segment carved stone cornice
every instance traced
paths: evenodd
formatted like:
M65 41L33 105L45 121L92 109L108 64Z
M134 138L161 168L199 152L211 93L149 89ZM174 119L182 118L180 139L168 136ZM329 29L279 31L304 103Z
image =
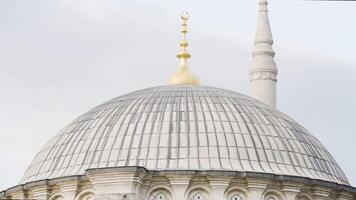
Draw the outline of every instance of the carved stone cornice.
M276 82L277 82L277 73L265 72L253 72L251 73L250 74L250 82L260 80L270 80Z
M313 189L313 198L317 200L325 199L329 198L329 196L332 190L330 188L319 186L315 186Z
M337 200L353 200L354 198L353 194L348 192L340 192L338 195Z
M282 185L282 190L285 195L287 198L288 199L296 199L296 198L301 191L303 186L303 184L291 182L283 182Z

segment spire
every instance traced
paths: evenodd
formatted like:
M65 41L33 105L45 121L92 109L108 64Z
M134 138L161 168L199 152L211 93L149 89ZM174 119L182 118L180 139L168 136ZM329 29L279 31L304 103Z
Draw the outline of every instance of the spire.
M259 4L258 17L258 21L256 33L255 38L255 45L265 43L269 44L270 50L272 50L273 39L270 25L268 13L268 4L267 0L260 0Z
M182 12L181 18L182 20L182 32L181 30L182 36L182 40L180 44L181 48L181 52L176 56L180 59L180 66L179 68L173 75L170 79L169 82L170 85L198 85L200 81L199 80L190 70L188 64L188 59L192 57L191 56L187 51L188 44L187 39L187 35L188 31L187 26L187 22L189 18L189 13L187 12Z
M268 4L267 0L260 0L259 3L258 18L257 27L254 44L255 45L253 53L253 61L249 72L250 76L251 90L251 96L252 96L273 107L276 107L277 100L276 99L276 89L277 77L278 71L274 59L275 53L272 47L273 43L273 39L268 15Z

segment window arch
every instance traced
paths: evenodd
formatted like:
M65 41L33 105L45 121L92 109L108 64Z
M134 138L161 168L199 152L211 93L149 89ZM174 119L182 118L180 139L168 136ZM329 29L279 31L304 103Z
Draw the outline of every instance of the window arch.
M95 200L95 196L91 193L89 194L87 194L79 199L80 200Z
M166 194L161 192L157 194L156 194L153 199L154 200L169 200Z
M297 200L312 200L312 199L309 195L305 194L300 194L302 195L298 195L296 199Z
M64 197L62 195L58 194L54 195L48 200L64 200Z
M242 196L241 198L241 195L237 194L233 194L231 197L230 196L228 200L244 200Z
M284 198L283 199L283 194L277 190L271 189L273 190L268 190L270 191L266 192L263 199L266 200L283 200Z
M226 200L247 200L247 191L243 188L234 186L227 190L226 194L228 194L225 197Z
M206 198L204 194L199 192L195 192L197 193L193 194L190 200L206 200Z
M172 198L171 194L168 190L159 188L160 189L156 189L149 195L149 197L150 195L149 200L172 200Z
M85 190L81 192L80 192L75 199L76 200L95 200L95 195L93 191L91 190Z
M190 192L188 196L188 200L210 200L210 198L209 193L202 189L196 189L198 190L194 190Z

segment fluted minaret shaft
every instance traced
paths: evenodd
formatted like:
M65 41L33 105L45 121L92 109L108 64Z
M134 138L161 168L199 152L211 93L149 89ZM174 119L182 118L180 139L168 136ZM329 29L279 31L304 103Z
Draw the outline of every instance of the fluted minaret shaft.
M257 27L254 44L255 45L253 53L253 61L249 71L250 77L250 84L251 96L260 100L265 103L270 105L276 107L277 102L276 95L276 89L277 77L278 71L274 59L275 53L272 47L273 43L273 39L268 15L268 4L267 0L259 0L259 7Z

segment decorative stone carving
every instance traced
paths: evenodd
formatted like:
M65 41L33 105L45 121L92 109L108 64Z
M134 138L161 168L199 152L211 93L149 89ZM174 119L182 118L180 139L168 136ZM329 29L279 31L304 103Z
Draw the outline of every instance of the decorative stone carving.
M243 198L238 194L234 194L233 196L228 199L230 200L243 200Z
M126 173L123 168L115 169L101 171L99 179L93 181L86 175L81 176L78 180L78 184L72 184L73 191L80 191L74 198L64 195L63 191L72 191L67 181L63 183L61 179L44 181L37 184L29 183L23 186L10 189L1 193L0 199L13 200L17 199L19 193L23 193L24 199L39 199L48 200L45 195L52 194L50 200L157 200L332 200L355 200L356 188L349 186L333 184L328 185L322 181L316 181L311 184L307 179L299 178L292 181L293 177L277 176L274 179L267 175L252 175L229 172L207 172L185 171L165 171L160 173L151 171L142 172L140 169L135 169L142 173L139 177L133 178L130 176L120 176L116 179L117 183L121 182L130 186L134 186L134 188L109 187L97 187L104 186L105 179L110 186L113 182L113 174L122 175ZM138 179L143 189L137 189L131 182L137 183ZM204 178L201 173L211 173L208 178ZM129 168L127 174L132 174L134 169ZM91 179L98 178L98 177L91 174ZM61 185L67 185L66 189L59 187ZM27 194L32 194L28 198ZM128 189L126 192L122 189ZM122 179L124 177L130 179Z
M92 190L85 190L81 192L80 192L75 199L76 200L93 200L95 199L95 195Z
M191 176L169 176L170 185L172 188L174 192L174 199L176 199L184 197L186 191L188 187L190 182Z
M172 198L170 192L169 192L165 189L157 189L159 190L155 190L155 192L151 193L150 198L149 196L149 200L172 200Z
M252 72L254 73L250 73L250 81L253 82L251 81L262 80L270 80L276 82L277 82L277 75L276 73L266 72Z
M226 191L227 195L225 199L228 200L247 200L247 196L248 196L247 194L249 193L247 189L248 188L246 188L242 186L237 186L239 187L233 186L228 190Z
M61 195L57 195L59 194L55 195L48 199L51 200L65 200L65 198Z
M204 194L200 192L197 192L193 194L190 200L206 200L205 195Z
M49 195L48 186L46 185L38 185L40 186L36 186L31 189L32 196L29 198L40 199L49 199Z
M231 181L231 178L226 178L226 177L221 178L213 177L208 177L209 182L210 184L211 194L211 198L214 199L224 199L224 195Z
M258 17L257 28L255 38L255 45L253 53L253 60L250 69L251 96L262 101L263 102L272 106L272 107L276 107L276 87L277 77L278 71L277 66L274 60L275 53L272 46L273 44L273 40L272 33L269 21L268 12L268 2L265 0L260 0L259 5L259 12Z
M298 200L312 200L313 199L309 194L303 193L299 193L295 199Z
M286 199L282 197L284 197L284 194L279 191L275 189L268 189L264 196L264 200L281 200ZM294 197L293 200L295 199Z
M154 200L169 200L165 193L159 192L161 193L156 194L153 199Z

